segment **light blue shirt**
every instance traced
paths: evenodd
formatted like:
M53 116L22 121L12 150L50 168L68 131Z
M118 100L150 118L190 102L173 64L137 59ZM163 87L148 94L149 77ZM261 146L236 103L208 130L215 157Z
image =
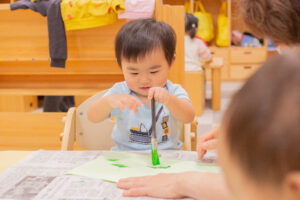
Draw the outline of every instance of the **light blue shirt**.
M124 113L118 108L113 109L109 117L114 116L116 121L112 134L112 138L116 145L112 150L151 150L152 117L151 112L151 107L144 104L144 106L138 107L138 113L133 112L126 107ZM179 139L179 135L178 124L177 120L173 117L167 108L162 104L156 103L156 116L157 120L156 125L158 149L181 149L182 143ZM114 84L114 86L107 91L104 96L114 94L128 94L134 96L138 98L134 92L129 89L125 81ZM174 84L170 81L167 81L165 88L170 93L178 98L182 98L190 101L186 91L178 84Z

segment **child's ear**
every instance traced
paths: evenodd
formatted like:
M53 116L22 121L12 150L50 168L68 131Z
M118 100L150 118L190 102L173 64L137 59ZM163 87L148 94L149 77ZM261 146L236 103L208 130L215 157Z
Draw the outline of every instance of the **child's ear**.
M172 67L176 59L176 54L174 54L171 65L169 66Z
M287 190L289 194L292 198L292 199L299 200L300 198L300 171L295 171L297 172L292 172L287 175L284 181L284 186Z

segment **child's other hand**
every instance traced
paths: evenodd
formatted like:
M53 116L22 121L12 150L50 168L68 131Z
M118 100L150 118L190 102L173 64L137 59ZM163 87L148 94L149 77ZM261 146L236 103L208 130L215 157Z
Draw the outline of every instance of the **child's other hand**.
M159 87L154 87L150 88L148 95L148 99L151 100L153 98L159 103L163 104L167 104L168 103L170 98L170 94L165 88Z
M123 111L125 111L125 107L127 106L129 110L133 110L136 114L138 112L138 108L139 106L143 106L142 102L137 99L137 98L130 95L124 94L116 94L112 95L109 95L107 96L109 105L113 108L119 108Z

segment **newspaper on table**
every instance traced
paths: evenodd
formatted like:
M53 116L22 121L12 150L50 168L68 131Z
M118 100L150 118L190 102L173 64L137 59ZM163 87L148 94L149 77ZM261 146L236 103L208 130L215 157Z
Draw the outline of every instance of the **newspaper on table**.
M0 175L0 199L3 200L13 199L24 200L76 200L106 200L129 199L137 199L137 198L122 197L123 190L117 188L116 184L97 179L78 176L74 176L66 175L66 172L87 162L95 159L106 151L48 151L40 150L35 152L34 152L18 163L1 174ZM197 157L196 152L178 151L159 151L162 157L184 160L196 161ZM149 197L140 197L139 199L154 199ZM141 152L145 154L150 152Z

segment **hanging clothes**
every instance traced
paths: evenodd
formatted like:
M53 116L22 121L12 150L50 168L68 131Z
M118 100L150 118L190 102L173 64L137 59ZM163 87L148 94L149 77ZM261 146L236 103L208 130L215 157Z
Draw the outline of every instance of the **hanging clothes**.
M61 10L63 21L64 21L66 30L74 30L92 28L105 25L111 24L117 22L117 13L123 12L125 9L123 0L62 0L61 5Z
M121 19L136 19L151 18L153 15L155 4L155 0L125 0L124 3L125 7L125 11L122 13L118 14L118 18Z
M44 99L43 108L43 112L68 112L69 108L74 107L75 105L74 97L72 96L45 96Z
M41 14L43 16L47 16L48 26L49 48L51 60L51 67L57 67L64 68L67 57L67 45L64 25L61 14L60 4L60 0L41 0L33 2L29 0L20 0L16 2L9 5L11 10L22 9L30 9Z

